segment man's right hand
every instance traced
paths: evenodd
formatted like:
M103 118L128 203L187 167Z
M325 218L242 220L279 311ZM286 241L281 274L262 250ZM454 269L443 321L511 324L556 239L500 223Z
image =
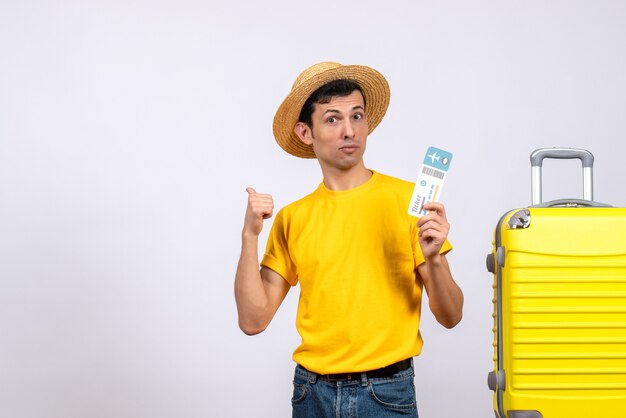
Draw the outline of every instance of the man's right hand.
M260 235L263 225L263 220L270 218L273 214L274 205L272 196L268 194L259 194L251 186L245 189L248 193L248 203L244 223L243 234L250 234L256 236Z

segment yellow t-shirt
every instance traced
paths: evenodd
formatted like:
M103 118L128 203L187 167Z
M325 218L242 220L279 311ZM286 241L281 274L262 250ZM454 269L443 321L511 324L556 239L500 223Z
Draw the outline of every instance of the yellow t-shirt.
M407 211L413 188L412 183L374 172L372 177L364 184L346 191L331 191L322 184L311 194L285 207L277 214L270 233L262 265L277 272L292 286L300 283L301 290L296 321L296 327L303 341L293 354L293 359L307 369L321 374L365 371L376 369L419 354L423 343L419 330L422 290L422 285L415 270L424 260L417 238L417 218L408 215ZM452 248L446 240L441 252L445 253Z

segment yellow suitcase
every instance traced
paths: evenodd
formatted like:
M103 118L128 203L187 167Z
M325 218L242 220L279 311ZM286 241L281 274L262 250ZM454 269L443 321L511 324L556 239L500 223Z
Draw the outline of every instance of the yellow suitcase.
M599 418L626 417L626 208L613 208L593 201L592 182L593 155L584 149L538 149L531 154L532 178L532 206L510 211L502 217L496 227L492 253L487 256L487 269L494 274L494 370L488 375L488 386L494 393L494 410L497 418ZM583 200L570 199L541 203L541 167L545 158L579 158L583 166Z

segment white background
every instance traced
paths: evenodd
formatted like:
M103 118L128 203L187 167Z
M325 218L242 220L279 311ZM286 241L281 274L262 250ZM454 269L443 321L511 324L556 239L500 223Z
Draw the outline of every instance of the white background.
M271 129L273 114L301 70L323 59L372 66L386 75L393 93L387 117L370 137L365 164L383 173L414 181L426 147L431 144L455 153L442 199L448 208L454 250L449 256L453 272L466 297L464 319L454 330L444 330L424 309L424 351L415 363L420 417L493 417L486 375L492 367L492 279L484 267L496 222L506 210L530 204L529 153L540 146L586 147L596 156L595 199L626 207L624 153L626 146L626 3L620 0L572 1L312 1L270 0L254 2L198 0L0 1L0 418L114 418L289 417L293 363L290 357L299 340L294 328L298 289L293 289L265 334L249 338L238 330L233 289L247 185L274 195L278 208L310 192L322 178L316 161L301 160L284 153L274 142ZM548 161L544 170L545 198L581 197L580 163L572 161Z

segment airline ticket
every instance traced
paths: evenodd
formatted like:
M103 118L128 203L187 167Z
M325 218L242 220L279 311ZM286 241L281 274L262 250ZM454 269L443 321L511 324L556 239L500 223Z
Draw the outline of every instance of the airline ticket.
M427 203L438 201L452 158L452 153L431 146L428 149L424 158L414 189L411 201L408 210L409 214L417 217L425 215L429 212L422 207Z

